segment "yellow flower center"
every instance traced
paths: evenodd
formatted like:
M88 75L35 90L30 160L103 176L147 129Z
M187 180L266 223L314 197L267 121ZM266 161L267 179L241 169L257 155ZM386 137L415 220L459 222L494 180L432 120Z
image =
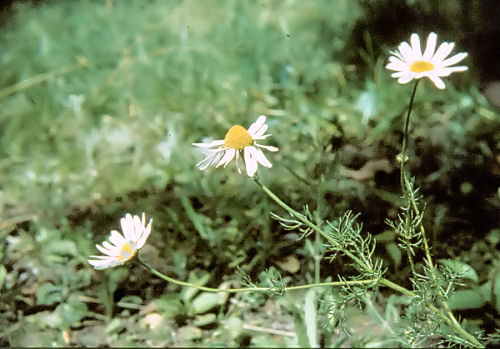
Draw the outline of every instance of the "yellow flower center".
M127 260L134 256L137 250L136 247L135 243L132 241L130 241L123 245L123 246L120 250L118 256L119 259L122 260Z
M239 125L235 125L230 128L226 134L224 140L224 147L232 148L237 150L241 150L248 146L252 145L254 141L250 134L249 134L245 128Z
M410 66L410 70L416 73L420 73L433 70L434 69L434 65L431 63L427 61L416 61Z

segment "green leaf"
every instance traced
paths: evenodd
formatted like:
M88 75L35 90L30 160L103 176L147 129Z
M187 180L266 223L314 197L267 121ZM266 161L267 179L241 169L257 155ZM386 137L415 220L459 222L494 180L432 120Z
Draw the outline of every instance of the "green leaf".
M2 263L0 266L0 292L3 286L4 281L7 274L7 271L4 265Z
M439 262L453 271L459 274L462 278L471 280L477 283L479 281L478 276L475 270L469 265L460 261L449 259L440 259Z
M496 309L500 314L500 273L497 273L494 283L494 293L496 301L495 307L496 305Z
M307 329L302 318L297 312L298 311L294 311L294 323L295 331L297 335L298 345L301 347L307 347L309 346L309 342L307 334Z
M199 277L195 271L191 271L189 274L188 282L196 285L203 286L207 283L210 277L210 275L208 272L204 272L200 273L203 274ZM181 298L185 304L189 303L189 302L199 291L198 289L190 287L186 287L182 289L181 294Z
M198 327L192 326L186 326L179 328L177 332L177 335L185 341L191 341L202 337L202 331Z
M107 335L117 332L119 332L123 327L121 319L117 318L113 318L106 327L106 332L109 334Z
M140 297L133 295L129 295L122 297L119 302L128 303L140 305L144 302L143 301Z
M491 296L491 280L479 287L475 286L474 288L467 290L457 290L449 297L448 302L450 309L455 310L471 309L475 309L479 308L483 306L490 300Z
M88 311L86 305L82 302L75 299L71 299L66 303L64 303L58 306L56 310L60 312L62 323L62 329L67 329L76 324L84 317L87 315Z
M108 275L108 291L112 296L116 290L119 283L125 277L128 272L129 271L125 268L115 268L117 269L112 269Z
M223 293L212 293L204 292L195 298L189 306L188 315L192 316L192 315L204 313L209 310L219 305L224 304L226 297Z
M390 243L386 245L387 252L388 252L394 262L396 269L401 265L402 257L402 253L399 247L394 243Z
M217 318L216 314L212 313L207 313L209 314L197 315L195 318L192 323L196 326L204 326L215 322Z
M233 339L237 338L242 334L243 330L242 326L243 326L242 320L236 317L232 317L225 321L224 325L224 329L227 331L229 336Z
M154 300L154 302L158 307L162 315L166 318L173 318L184 313L185 311L185 307L182 303L177 294L168 294L170 295L165 295L158 299Z
M37 304L42 305L47 305L55 303L61 302L63 298L62 294L63 286L55 285L50 284L52 283L45 283L37 289L36 294L36 300Z
M316 294L314 289L309 289L306 294L305 298L304 313L307 335L310 347L318 347L317 336L316 308Z
M109 293L108 287L106 283L100 283L95 287L97 296L105 308L106 316L111 318L114 302L112 295Z

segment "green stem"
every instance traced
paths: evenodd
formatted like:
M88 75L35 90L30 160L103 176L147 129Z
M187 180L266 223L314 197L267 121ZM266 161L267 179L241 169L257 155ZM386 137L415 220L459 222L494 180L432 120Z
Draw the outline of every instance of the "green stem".
M296 211L286 204L269 189L260 183L258 179L254 177L254 182L272 199L280 206L302 222L317 232L332 244L337 247L340 247L340 244L314 224L308 220L305 216ZM463 329L453 316L445 301L442 301L448 316L433 305L429 303L429 308L437 314L458 332L464 336L474 346L483 348L484 346L471 335ZM379 283L408 296L416 298L417 294L384 278L380 278ZM371 268L350 252L346 251L343 252L367 271L370 272ZM305 285L303 286L296 286L302 288L307 288L312 285ZM369 283L368 280L361 280L364 284ZM323 284L315 284L319 286ZM291 288L287 288L289 291Z
M410 118L412 109L417 87L420 80L418 78L415 82L413 90L410 99L404 130L401 157L401 166L400 175L401 185L403 192L409 194L412 207L417 217L421 215L411 186L405 166L407 159L406 155L408 140ZM441 290L437 287L437 291L439 295L441 305L446 313L446 315L430 304L429 307L439 312L440 316L446 320L448 324L455 328L457 332L463 335L472 344L479 347L483 347L480 342L462 328L454 316L447 303ZM425 231L422 221L420 221L419 226L424 246L425 257L435 281L437 277L435 273L434 264L430 252L430 250ZM414 272L413 262L412 265L412 271ZM409 262L412 262L411 257Z
M405 182L404 179L405 168L406 158L406 154L408 138L408 132L410 120L411 113L415 96L419 81L421 80L417 79L415 82L413 90L411 96L408 109L405 125L403 136L403 140L401 158L401 169L400 173L401 177L401 186L403 187Z
M266 292L273 291L274 288L270 287L257 287L235 288L224 289L222 288L214 288L202 286L191 283L178 280L170 277L158 271L144 261L138 256L135 260L155 275L164 280L180 286L194 288L203 291L215 293L230 293L253 292ZM343 281L320 283L286 287L283 290L284 292L311 288L316 287L332 287L348 285L355 285L368 284L376 282L376 279L368 279L366 280L361 280Z
M253 177L255 183L272 199L280 206L290 213L299 220L306 225L311 228L322 236L334 246L341 248L340 244L321 229L310 221L303 215L293 209L276 196L272 191L265 186L261 184L257 178ZM357 257L348 251L342 251L364 269L369 272L372 272L371 268Z

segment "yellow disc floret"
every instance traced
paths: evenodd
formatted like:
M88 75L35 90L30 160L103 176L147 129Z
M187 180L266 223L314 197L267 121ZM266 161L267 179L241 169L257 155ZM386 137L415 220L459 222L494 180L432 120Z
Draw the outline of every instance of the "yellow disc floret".
M121 260L127 260L131 258L136 252L137 250L134 242L130 241L126 243L125 243L119 252L118 257Z
M420 73L430 71L434 69L434 65L431 63L427 61L416 61L410 66L410 70L416 73Z
M225 135L223 147L232 148L237 150L241 150L248 146L253 145L254 140L244 127L237 125L231 127Z

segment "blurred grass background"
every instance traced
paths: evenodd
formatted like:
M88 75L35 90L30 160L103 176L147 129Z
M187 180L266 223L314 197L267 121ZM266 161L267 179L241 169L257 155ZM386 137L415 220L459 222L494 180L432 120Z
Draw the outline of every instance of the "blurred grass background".
M415 31L425 38L430 30L437 31L440 40L457 42L456 51L469 51L469 72L450 76L445 91L437 91L431 83L424 82L417 93L411 129L411 170L427 203L426 216L435 257L457 259L472 266L478 276L466 286L474 295L455 300L460 315L489 334L497 328L500 293L499 228L500 129L498 112L482 94L490 83L498 80L498 41L483 39L498 34L494 1L459 2L387 1L86 1L15 2L3 9L0 39L0 219L0 345L194 345L305 345L300 330L303 294L274 298L246 293L229 299L190 292L154 279L132 266L96 273L85 261L126 212L154 217L153 233L142 255L159 270L177 278L199 280L213 287L238 283L237 266L258 280L263 270L274 265L283 272L289 285L313 281L315 253L321 250L304 243L269 218L269 211L281 213L247 177L237 175L233 167L201 172L194 166L203 155L190 144L210 138L221 139L230 126L237 123L247 127L261 114L267 115L272 136L267 142L281 149L269 157L275 167L259 171L263 182L298 210L307 203L317 219L337 217L349 208L361 213L360 221L379 241L377 253L387 261L391 278L404 284L410 271L383 219L395 216L400 202L399 171L395 158L400 150L401 128L412 86L398 85L384 68L388 52ZM371 345L384 335L357 332L371 312L367 311L352 316L353 338L343 344L355 346ZM340 261L322 264L322 279L350 272ZM247 326L284 329L282 336L258 331ZM322 339L329 346L343 336L337 333ZM380 307L398 305L381 299L374 301Z

